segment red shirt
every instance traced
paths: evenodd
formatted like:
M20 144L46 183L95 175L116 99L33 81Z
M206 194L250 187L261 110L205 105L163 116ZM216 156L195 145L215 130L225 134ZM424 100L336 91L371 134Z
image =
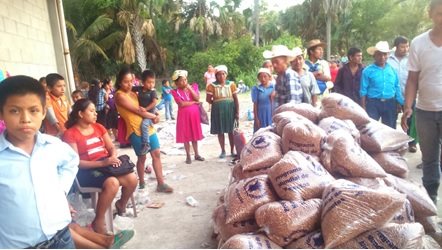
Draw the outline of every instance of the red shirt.
M334 83L339 70L339 67L335 67L335 68L330 67L331 81Z
M95 123L91 124L94 130L92 134L88 135L84 135L80 132L76 126L74 126L65 131L63 141L67 143L76 143L80 160L91 161L96 161L103 157L110 156L105 146L105 143L103 139L103 135L107 133L106 129L100 123Z

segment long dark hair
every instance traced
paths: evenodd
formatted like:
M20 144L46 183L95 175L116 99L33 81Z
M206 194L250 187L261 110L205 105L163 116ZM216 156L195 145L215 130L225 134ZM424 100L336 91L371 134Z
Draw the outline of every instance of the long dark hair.
M91 100L85 99L80 99L75 102L76 103L72 106L72 110L66 123L65 122L65 127L68 129L72 127L78 122L79 118L79 112L85 112L85 111L90 104L93 103Z
M91 86L88 92L88 99L92 101L94 104L98 104L97 103L98 96L100 89L99 85L101 81L99 79L95 78L93 78L90 83L90 87Z
M132 74L132 71L130 69L126 68L121 70L120 70L116 77L115 87L118 91L121 87L121 83L123 78L128 74Z

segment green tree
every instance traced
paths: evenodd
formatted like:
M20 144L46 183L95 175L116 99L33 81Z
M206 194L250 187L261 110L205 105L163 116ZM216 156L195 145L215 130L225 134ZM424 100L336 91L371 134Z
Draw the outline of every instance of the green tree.
M322 6L324 10L326 17L326 34L327 40L326 38L327 44L327 60L330 60L331 50L331 45L332 41L331 36L331 29L332 19L337 20L338 14L339 12L344 11L344 12L351 7L351 4L352 0L322 0Z
M108 34L109 29L113 22L111 18L100 9L98 9L94 0L73 0L71 1L63 1L63 6L65 14L65 18L68 34L69 45L72 58L72 63L75 76L78 81L82 79L87 79L92 77L92 74L88 74L87 72L97 73L98 71L95 62L98 56L98 60L110 60L104 50L109 48L118 41L118 34L114 33Z
M123 0L117 16L119 22L125 29L125 37L121 48L120 55L125 63L131 64L136 60L141 71L145 70L147 65L146 52L144 42L145 37L154 37L155 29L151 18L149 18L149 6L146 0Z

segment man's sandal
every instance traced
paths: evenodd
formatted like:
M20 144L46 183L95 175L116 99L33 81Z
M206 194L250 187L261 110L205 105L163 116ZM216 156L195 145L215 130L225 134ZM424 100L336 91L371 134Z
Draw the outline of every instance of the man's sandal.
M134 236L134 231L132 230L124 230L119 233L115 235L114 243L110 246L110 249L119 249L126 243Z
M157 192L172 193L174 191L173 188L172 188L165 183L163 185L159 186L157 186Z
M205 161L205 158L204 158L199 155L197 156L195 156L195 160L200 161Z

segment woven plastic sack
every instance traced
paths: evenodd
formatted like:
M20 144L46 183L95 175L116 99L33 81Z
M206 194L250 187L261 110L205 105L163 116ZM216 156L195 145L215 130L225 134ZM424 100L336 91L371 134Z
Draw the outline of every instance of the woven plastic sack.
M321 230L316 230L294 241L293 241L284 248L288 249L324 249L324 241Z
M282 136L282 150L284 154L291 150L294 151L301 151L308 154L318 156L320 155L322 150L322 146L325 142L326 134L324 130L320 128L316 125L311 122L305 123L298 122L296 123L292 122L287 124L284 128Z
M352 120L354 124L358 127L370 122L370 119L365 110L359 105L349 98L343 95L336 93L332 93L323 97L321 101L322 105L322 108L319 116L320 120L321 120L327 117L333 116L339 119L345 120L346 119Z
M254 170L273 166L273 164L279 161L282 157L281 142L281 138L277 134L270 132L264 132L254 136L246 145L243 150L241 154L241 163L244 170Z
M291 111L296 113L306 118L316 124L318 123L319 117L319 109L315 108L311 104L303 103L297 104L287 103L280 106L275 110L275 114L278 114L285 111Z
M370 123L367 124L358 128L360 132L361 136L361 147L366 151L371 153L393 151L400 149L405 144L413 139L405 133L401 131L392 128L372 119L371 119Z
M222 245L221 249L282 249L282 247L281 247L269 239L266 235L262 234L237 234L229 239Z
M336 247L338 248L347 249L423 249L423 240L424 232L423 227L419 223L397 224L392 223L383 227L366 232Z
M343 179L339 179L331 183L324 191L323 196L322 221L321 228L325 244L325 248L334 248L364 232L383 226L391 220L396 213L400 211L405 200L405 195L401 194L393 194L367 188Z
M385 172L402 178L406 178L408 174L409 170L408 169L408 165L406 159L396 152L381 152L379 153L372 153L371 156L385 171Z
M438 226L437 221L437 216L429 216L425 217L417 216L415 217L415 221L419 223L424 227L425 233L428 233L426 234L432 233L441 232L441 231Z
M286 246L292 241L297 239L311 232L320 228L320 223L322 200L320 199L311 199L306 201L281 201L268 203L258 208L255 215L256 221L258 224L271 240L281 246Z
M235 165L232 170L232 177L233 177L235 181L237 181L248 178L253 177L258 175L267 174L271 167L263 168L255 170L243 170L241 163L239 163Z
M441 247L438 242L434 239L433 238L432 236L428 235L424 235L423 238L423 249L441 249Z
M418 183L410 180L406 180L392 175L388 175L389 178L386 178L383 180L393 182L386 185L391 185L399 192L407 195L407 199L409 200L415 213L415 217L420 217L433 216L437 215L437 209L435 205L430 198L424 187Z
M261 175L246 179L230 184L228 193L226 195L227 216L226 223L230 223L254 219L256 209L262 205L277 199L277 197L269 180L267 175Z
M400 211L396 214L394 216L390 223L403 224L408 223L412 223L416 222L413 209L412 208L411 203L406 199Z
M315 198L321 198L323 190L331 181L335 180L319 162L310 155L297 151L290 151L285 154L283 158L268 170L268 176L276 192L281 199L297 201L302 200L307 200Z
M319 122L318 126L323 129L326 133L328 135L334 131L339 130L344 130L350 133L357 143L360 144L360 133L359 131L351 120L341 120L334 117L328 117L323 119Z
M311 121L304 117L294 112L290 111L285 111L275 115L272 119L274 123L275 131L281 137L285 126L290 123L294 122L295 123L312 123Z
M385 171L381 168L377 162L372 159L355 141L351 135L347 131L341 130L336 130L327 137L327 143L322 147L326 150L330 151L330 164L323 163L324 167L336 178L357 177L373 178L380 177L385 177L386 175ZM329 164L331 168L328 170Z
M226 223L226 219L227 211L225 205L220 205L213 211L212 218L214 221L219 234L220 238L225 241L236 234L251 233L259 231L259 227L255 220L242 221L238 222L230 223Z

